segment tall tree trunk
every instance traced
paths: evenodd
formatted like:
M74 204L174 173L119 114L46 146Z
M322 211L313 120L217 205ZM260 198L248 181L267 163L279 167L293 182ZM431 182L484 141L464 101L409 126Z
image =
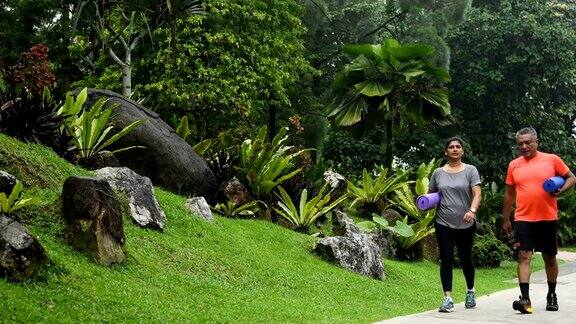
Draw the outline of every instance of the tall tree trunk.
M392 151L393 139L393 120L387 120L386 123L386 144L385 161L385 166L389 169L391 169L392 165L393 157Z
M127 49L125 55L125 60L123 65L121 66L122 70L122 93L126 98L130 98L131 94L131 50Z

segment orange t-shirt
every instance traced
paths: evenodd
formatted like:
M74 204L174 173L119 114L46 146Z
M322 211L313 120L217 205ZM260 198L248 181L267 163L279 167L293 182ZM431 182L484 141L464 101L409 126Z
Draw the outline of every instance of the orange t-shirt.
M516 187L516 207L514 221L528 221L532 222L536 221L557 220L557 203L556 198L549 195L543 188L543 184L546 179L555 176L565 176L570 170L566 164L557 155L540 152L530 159L520 156L509 163L505 184Z

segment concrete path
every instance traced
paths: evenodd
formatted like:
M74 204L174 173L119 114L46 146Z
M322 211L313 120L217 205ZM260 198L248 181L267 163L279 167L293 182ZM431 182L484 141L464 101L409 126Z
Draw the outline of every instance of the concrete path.
M576 324L576 253L566 252L559 252L558 258L567 261L560 268L558 282L556 291L558 296L559 306L559 312L550 312L545 310L547 289L546 277L543 270L532 274L530 282L530 295L535 313L523 315L512 309L512 302L519 297L519 288L510 289L477 298L477 307L473 309L465 309L464 303L456 304L454 312L450 313L439 313L437 309L422 313L393 318L377 323L392 324L415 323L437 324L444 323L537 323Z

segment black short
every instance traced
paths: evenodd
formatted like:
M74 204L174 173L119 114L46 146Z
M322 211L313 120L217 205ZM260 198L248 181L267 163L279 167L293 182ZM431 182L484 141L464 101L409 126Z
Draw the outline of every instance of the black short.
M514 231L515 243L519 243L519 249L522 251L538 251L544 254L553 256L557 254L557 229L558 221L542 221L534 222L518 221L514 223Z

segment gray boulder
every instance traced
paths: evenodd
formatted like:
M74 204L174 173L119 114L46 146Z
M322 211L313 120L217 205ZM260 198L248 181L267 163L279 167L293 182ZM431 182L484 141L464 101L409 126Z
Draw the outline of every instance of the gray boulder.
M20 223L0 214L0 274L4 277L17 281L22 281L32 276L39 269L48 262L48 258L43 247L40 244Z
M92 178L72 176L66 179L63 188L62 197L63 207L62 211L67 228L68 236L72 245L80 251L88 251L99 264L106 265L122 262L125 258L125 237L123 227L121 206L114 192L108 182Z
M4 171L0 171L0 192L4 193L8 196L11 192L17 181L16 177Z
M185 206L193 213L203 219L209 222L213 222L213 216L210 207L204 197L194 197L186 200Z
M314 250L321 258L357 273L366 276L381 280L385 278L384 268L382 263L380 246L371 235L362 232L344 212L336 210L334 218L334 234L337 236L321 238L318 242Z
M117 168L113 167L107 167L95 171L97 178L102 179L107 181L113 189L125 193L128 197L128 202L131 216L135 223L142 227L155 228L153 229L163 230L165 222L165 215L158 203L154 193L154 189L149 178L139 175L128 168L124 167Z
M100 97L108 97L108 104L117 104L113 121L115 126L111 133L116 133L122 128L137 120L146 119L147 122L115 143L110 150L132 146L142 146L146 148L138 148L116 153L115 155L122 166L126 166L141 175L148 177L155 184L174 192L212 198L216 191L216 181L213 174L204 160L197 155L189 144L184 140L167 124L155 113L143 107L137 103L118 94L110 91L94 89L90 89L86 104L88 108Z

